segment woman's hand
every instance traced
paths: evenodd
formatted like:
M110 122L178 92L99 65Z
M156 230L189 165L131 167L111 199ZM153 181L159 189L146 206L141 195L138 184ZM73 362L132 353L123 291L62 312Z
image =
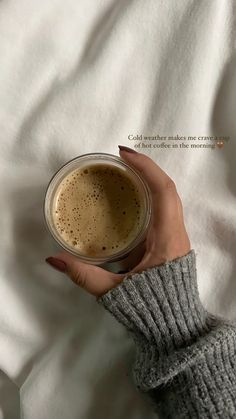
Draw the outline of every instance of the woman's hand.
M175 183L151 158L126 147L122 151L122 146L120 146L120 154L121 158L138 171L146 181L149 186L152 196L153 205L151 222L148 231L145 243L145 252L141 262L130 271L124 274L116 274L105 270L100 267L86 264L80 261L75 257L66 252L61 252L52 257L47 258L46 261L55 268L67 274L75 283L94 295L98 297L104 294L109 290L119 284L126 276L136 272L141 272L146 269L159 265L185 255L191 250L190 242L184 225L183 210L181 201L176 189Z

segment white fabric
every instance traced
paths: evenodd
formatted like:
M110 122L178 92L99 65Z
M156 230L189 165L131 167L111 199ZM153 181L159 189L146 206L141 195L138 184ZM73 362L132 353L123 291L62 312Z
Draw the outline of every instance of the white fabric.
M79 0L5 0L0 3L0 97L1 147L0 162L1 188L0 355L0 418L49 419L137 419L155 417L151 407L135 389L130 376L134 347L125 330L89 296L60 274L46 266L44 258L54 253L56 248L44 225L42 208L45 189L50 177L63 163L79 154L98 151L118 154L118 143L134 147L139 141L128 141L128 135L197 136L223 135L232 137L223 149L144 149L175 181L184 205L186 223L193 247L197 253L200 294L208 309L233 318L236 314L236 266L235 261L236 227L235 139L236 127L236 84L235 25L236 9L234 0Z

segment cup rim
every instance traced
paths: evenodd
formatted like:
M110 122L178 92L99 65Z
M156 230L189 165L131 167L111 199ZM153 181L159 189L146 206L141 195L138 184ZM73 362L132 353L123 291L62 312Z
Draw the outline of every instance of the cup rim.
M97 152L87 153L74 157L63 164L52 176L47 186L44 198L43 206L44 220L49 232L56 242L60 247L69 253L77 257L78 259L87 263L97 265L105 263L115 262L128 255L139 244L145 240L146 233L151 219L152 208L151 201L151 194L150 189L147 183L136 169L123 160L118 156L109 153ZM49 221L47 215L48 195L50 190L56 177L62 170L71 165L77 160L99 158L107 158L111 161L116 161L122 165L135 176L142 185L144 192L146 203L146 212L143 224L137 236L132 240L130 244L123 249L109 256L109 255L101 257L91 257L83 255L75 251L70 247L61 239L55 234L51 226L50 219ZM92 165L92 161L87 163ZM74 167L71 171L75 170Z

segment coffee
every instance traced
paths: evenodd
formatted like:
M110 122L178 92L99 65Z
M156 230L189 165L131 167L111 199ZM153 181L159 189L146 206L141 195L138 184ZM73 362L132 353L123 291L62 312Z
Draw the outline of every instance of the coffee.
M76 169L71 172L61 181L54 194L52 210L53 222L56 229L62 240L75 251L82 255L92 257L101 257L113 254L126 248L137 236L142 226L145 212L141 195L137 186L130 178L125 171L117 167L106 164L93 164Z

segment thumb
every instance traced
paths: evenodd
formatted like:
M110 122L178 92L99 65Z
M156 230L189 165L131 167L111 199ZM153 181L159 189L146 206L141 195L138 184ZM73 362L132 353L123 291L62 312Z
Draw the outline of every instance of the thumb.
M61 252L53 257L46 258L46 262L56 269L68 275L73 282L81 287L91 294L97 296L95 297L100 297L112 288L116 287L124 278L126 274L117 274L108 271L100 267L81 262L78 258L66 252Z

